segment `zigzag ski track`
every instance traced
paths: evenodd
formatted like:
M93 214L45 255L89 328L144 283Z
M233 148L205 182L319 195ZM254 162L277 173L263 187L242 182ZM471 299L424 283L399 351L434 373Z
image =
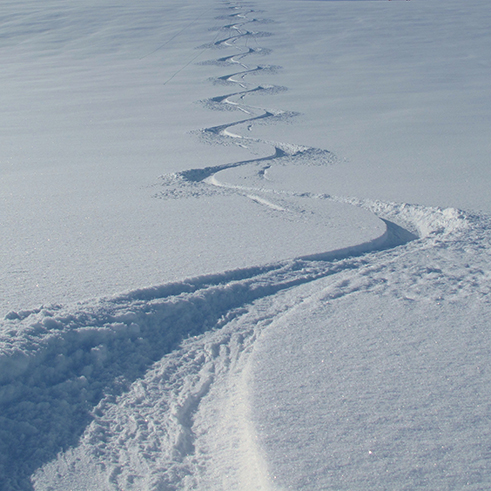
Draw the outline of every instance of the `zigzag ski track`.
M230 67L230 72L211 81L219 88L230 87L230 91L200 102L212 110L241 113L236 121L198 130L197 135L211 145L236 145L244 151L244 160L162 176L156 199L195 199L226 194L239 196L277 213L303 214L309 203L338 203L366 210L383 220L387 229L377 240L344 249L185 280L74 305L52 305L33 310L10 312L3 322L1 333L0 392L2 430L0 472L7 489L78 490L77 483L91 482L92 489L223 489L254 489L274 489L268 461L268 438L259 439L251 405L254 400L251 358L263 334L288 323L289 316L320 298L334 309L343 298L355 303L371 295L390 298L397 304L473 305L489 311L490 274L485 256L490 246L489 217L455 210L277 190L267 180L268 171L274 166L338 166L338 159L330 151L283 142L270 141L251 135L259 125L292 120L294 113L248 103L261 94L269 101L286 87L253 83L254 75L274 75L281 69L273 65L253 63L273 54L266 45L269 33L256 30L271 21L249 4L225 3L217 20L223 21L215 40L199 49L227 51L226 55L204 62L219 67Z

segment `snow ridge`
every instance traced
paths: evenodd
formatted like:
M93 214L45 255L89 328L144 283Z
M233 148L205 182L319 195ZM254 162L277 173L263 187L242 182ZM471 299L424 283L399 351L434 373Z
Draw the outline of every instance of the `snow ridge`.
M0 380L1 384L0 399L3 431L0 475L29 476L37 466L55 456L58 451L74 444L92 418L91 411L102 398L116 395L127 389L132 382L143 375L152 364L177 347L182 340L220 326L236 316L237 310L256 300L335 272L340 267L328 265L327 269L321 270L305 261L298 260L292 262L203 277L172 285L135 291L121 296L71 307L52 306L30 312L10 312L6 317L1 333Z

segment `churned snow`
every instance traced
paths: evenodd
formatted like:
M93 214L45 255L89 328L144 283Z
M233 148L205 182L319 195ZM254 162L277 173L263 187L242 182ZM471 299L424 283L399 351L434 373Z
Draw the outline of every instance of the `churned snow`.
M0 5L1 41L0 255L0 488L7 490L76 490L487 489L491 486L489 412L490 224L491 13L485 0L346 1L270 0L250 2L209 1L72 2L21 0Z

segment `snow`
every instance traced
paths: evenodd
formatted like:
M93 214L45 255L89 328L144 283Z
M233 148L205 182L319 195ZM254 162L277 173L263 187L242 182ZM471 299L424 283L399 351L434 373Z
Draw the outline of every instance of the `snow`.
M287 0L237 3L208 0L116 2L102 6L91 2L24 1L1 4L0 95L2 106L0 288L0 487L7 490L312 489L489 489L489 369L490 217L490 13L484 0L340 1Z
M269 459L270 472L280 489L485 489L489 484L488 439L489 435L485 393L490 381L485 369L490 352L486 322L481 315L489 308L489 274L483 274L482 265L473 251L466 251L472 266L457 263L458 251L441 250L448 246L431 241L431 250L425 250L425 261L421 260L422 244L406 246L403 267L393 264L401 258L392 256L378 262L376 272L370 264L323 283L317 293L276 321L277 325L262 337L253 355L253 403L258 407L253 417L260 443Z

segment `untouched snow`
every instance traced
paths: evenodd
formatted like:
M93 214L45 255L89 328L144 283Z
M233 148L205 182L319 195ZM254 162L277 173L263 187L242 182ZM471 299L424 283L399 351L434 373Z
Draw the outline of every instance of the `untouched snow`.
M1 212L0 441L0 487L7 490L334 489L486 489L490 488L489 415L490 219L490 15L485 0L377 1L193 2L120 1L102 6L92 2L24 1L0 6L2 87Z

